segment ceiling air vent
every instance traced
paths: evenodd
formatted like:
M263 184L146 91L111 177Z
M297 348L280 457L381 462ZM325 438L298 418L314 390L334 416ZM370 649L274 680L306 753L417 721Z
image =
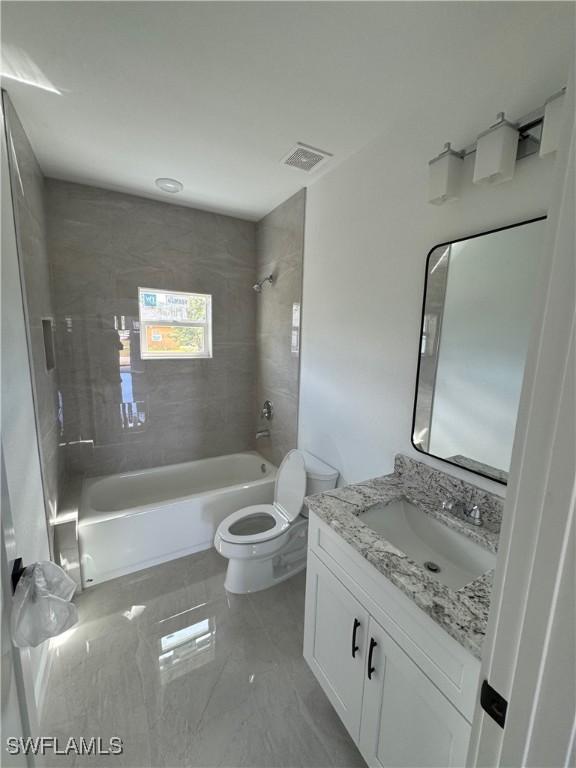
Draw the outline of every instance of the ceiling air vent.
M326 151L298 142L282 160L283 164L308 172L312 171L328 160L333 155Z

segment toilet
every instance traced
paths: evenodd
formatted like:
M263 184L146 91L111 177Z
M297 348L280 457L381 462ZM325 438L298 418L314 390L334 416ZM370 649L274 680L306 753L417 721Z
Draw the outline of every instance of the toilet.
M308 520L302 515L303 501L306 496L335 488L339 472L305 451L291 450L284 458L277 472L273 503L245 507L231 514L220 523L215 534L214 546L221 555L229 560L225 582L225 589L232 593L241 594L259 591L285 580L304 569L306 564Z

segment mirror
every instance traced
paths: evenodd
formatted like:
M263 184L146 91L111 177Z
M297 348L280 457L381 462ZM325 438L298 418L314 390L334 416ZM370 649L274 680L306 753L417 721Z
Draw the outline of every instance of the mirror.
M413 446L420 451L503 483L507 480L533 312L533 302L544 240L545 216L522 223L439 245L428 253L412 436Z

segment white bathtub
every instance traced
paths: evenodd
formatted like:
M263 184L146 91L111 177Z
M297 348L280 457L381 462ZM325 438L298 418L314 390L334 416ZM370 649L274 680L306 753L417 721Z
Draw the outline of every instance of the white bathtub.
M247 452L111 476L88 479L84 481L79 512L78 534L83 587L88 587L113 578L211 547L218 524L231 513L245 506L273 502L276 467L254 452Z

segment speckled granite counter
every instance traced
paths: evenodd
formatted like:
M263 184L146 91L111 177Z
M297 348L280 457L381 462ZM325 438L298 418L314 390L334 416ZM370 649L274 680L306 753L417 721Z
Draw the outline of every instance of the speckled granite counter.
M385 504L404 497L426 513L493 552L497 550L502 513L502 499L492 494L405 456L397 455L393 474L308 497L305 502L309 510L316 514L369 562L477 658L481 657L482 644L485 634L492 587L493 571L489 571L458 590L451 590L389 542L362 522L360 515L375 504ZM477 528L453 514L442 510L443 500L462 501L468 505L477 504L482 511L483 525Z

